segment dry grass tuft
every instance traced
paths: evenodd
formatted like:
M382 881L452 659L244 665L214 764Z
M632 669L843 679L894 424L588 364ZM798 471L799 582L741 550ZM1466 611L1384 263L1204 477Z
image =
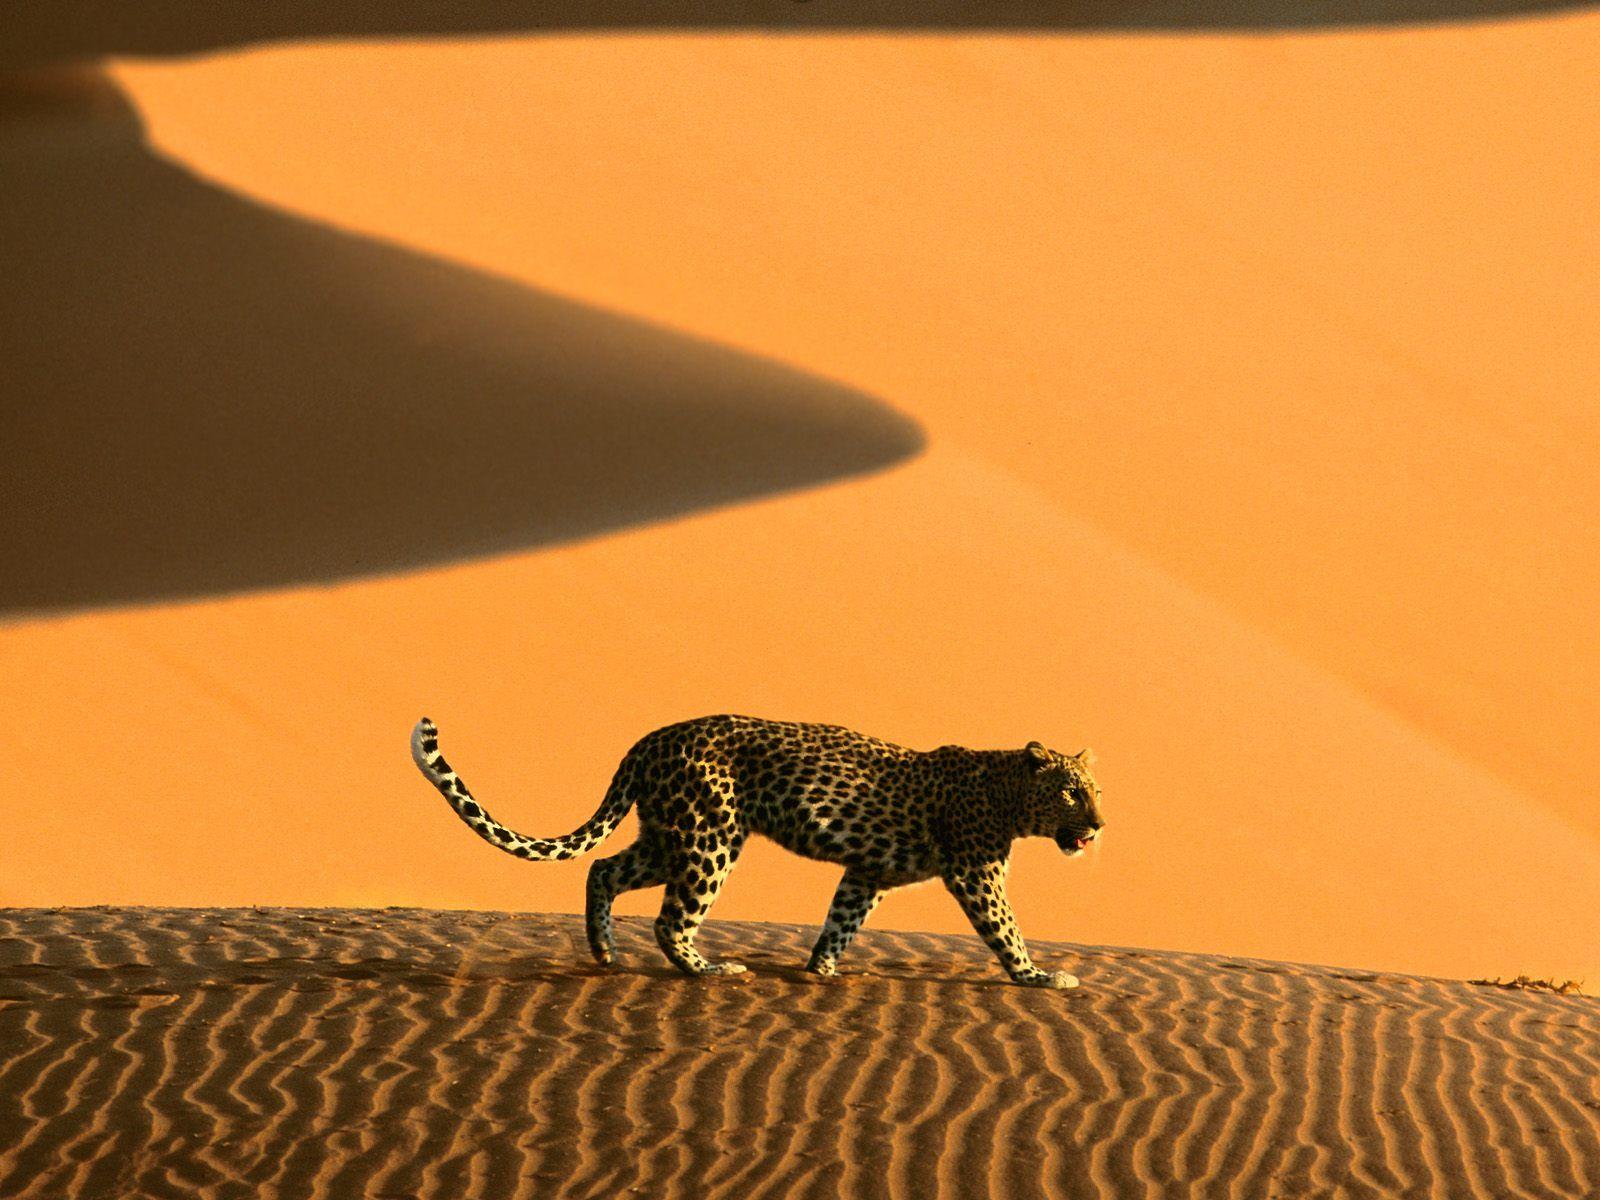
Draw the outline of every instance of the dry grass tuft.
M1497 987L1507 989L1544 991L1562 995L1571 994L1583 994L1583 981L1575 980L1565 980L1559 983L1552 979L1542 979L1520 974L1513 978L1504 980L1499 977L1468 980L1472 985Z

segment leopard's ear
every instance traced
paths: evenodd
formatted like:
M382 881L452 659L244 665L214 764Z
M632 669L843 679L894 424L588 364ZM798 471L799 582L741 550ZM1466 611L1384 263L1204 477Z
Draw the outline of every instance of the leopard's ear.
M1052 762L1052 756L1049 750L1041 743L1037 741L1030 741L1024 749L1025 753L1035 770L1041 770L1049 766Z
M1094 751L1090 748L1086 747L1073 757L1079 762L1086 767L1095 765L1096 757Z

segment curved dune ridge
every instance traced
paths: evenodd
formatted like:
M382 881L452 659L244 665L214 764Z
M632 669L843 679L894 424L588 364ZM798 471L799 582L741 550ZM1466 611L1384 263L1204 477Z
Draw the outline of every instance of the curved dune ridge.
M821 982L799 971L813 928L712 922L703 944L752 965L744 979L684 980L660 963L646 921L621 921L622 971L591 966L577 918L415 910L99 909L5 910L0 920L0 1193L9 1197L110 1196L484 1197L957 1195L1056 1196L1266 1195L1572 1197L1600 1194L1600 1011L1594 999L1498 990L1439 980L1177 954L1040 944L1042 961L1071 963L1085 986L1065 995L1007 985L974 938L865 932L839 978Z

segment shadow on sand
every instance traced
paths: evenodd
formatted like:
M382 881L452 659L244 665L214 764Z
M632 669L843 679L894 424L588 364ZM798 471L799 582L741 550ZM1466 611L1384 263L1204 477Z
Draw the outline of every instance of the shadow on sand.
M168 56L291 40L525 34L615 30L707 31L745 29L791 32L869 30L983 31L1136 31L1277 30L1479 20L1594 7L1594 0L1084 0L604 0L463 0L457 4L430 0L285 0L273 4L251 0L52 0L48 3L12 4L0 19L0 68L117 55Z
M886 467L919 451L920 429L877 401L833 382L262 207L209 184L149 149L137 116L108 79L89 71L54 71L0 85L0 415L6 442L0 484L0 616L326 581L535 546Z

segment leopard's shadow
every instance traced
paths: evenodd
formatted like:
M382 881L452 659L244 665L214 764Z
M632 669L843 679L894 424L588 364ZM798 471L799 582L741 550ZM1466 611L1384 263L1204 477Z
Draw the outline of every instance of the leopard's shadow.
M722 922L712 919L702 929L696 945L708 959L737 962L746 967L750 977L778 979L788 983L827 988L891 981L923 985L955 984L985 988L1017 986L1000 972L984 947L973 937L970 958L951 958L929 939L929 958L907 957L898 943L907 938L923 941L923 935L865 930L840 963L837 974L823 978L804 969L820 927L782 927L790 942L781 950L760 947L759 941L771 934L771 927L739 921ZM637 918L621 918L618 923L620 959L614 968L595 968L596 973L619 971L651 978L682 980L686 977L665 962L638 932ZM739 980L715 979L700 981L707 986L739 986ZM951 938L939 938L946 952Z
M804 958L792 962L739 953L734 947L707 954L714 959L736 962L748 968L745 975L735 978L720 977L690 978L666 962L652 963L642 956L630 956L609 967L601 967L586 960L529 969L517 978L544 981L579 978L604 978L622 975L699 987L739 987L750 980L775 979L788 983L821 988L849 988L856 985L890 981L926 985L958 985L985 988L1013 988L1017 985L997 973L986 974L980 969L962 964L944 963L909 964L865 963L856 966L842 965L836 975L822 978L804 969Z
M918 452L923 434L913 422L860 391L787 367L273 210L213 185L150 150L137 115L103 75L58 70L27 82L0 79L0 416L8 443L0 490L0 616L336 580L533 547L883 468Z

